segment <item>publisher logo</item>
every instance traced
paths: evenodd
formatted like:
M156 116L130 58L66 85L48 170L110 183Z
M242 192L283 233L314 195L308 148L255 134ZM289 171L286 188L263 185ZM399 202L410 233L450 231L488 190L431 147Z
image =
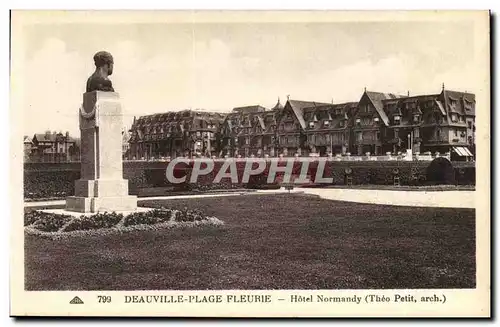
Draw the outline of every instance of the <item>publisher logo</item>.
M84 304L84 302L77 296L76 296L68 303L73 304Z

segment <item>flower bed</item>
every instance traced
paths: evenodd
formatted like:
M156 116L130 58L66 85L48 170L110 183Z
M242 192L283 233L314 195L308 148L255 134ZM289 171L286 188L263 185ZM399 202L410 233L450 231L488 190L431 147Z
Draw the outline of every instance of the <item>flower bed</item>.
M110 228L115 226L123 219L123 215L114 212L110 213L98 213L94 215L88 216L83 216L75 218L66 225L61 231L66 232L80 230L92 230L106 228Z
M56 215L39 211L31 211L24 214L24 226L29 226L37 230L45 232L55 232L59 230L65 226L69 222L74 218L68 215Z
M185 208L182 210L176 210L161 208L143 212L137 212L125 216L119 213L99 213L92 215L75 217L73 216L35 211L25 212L24 226L27 233L52 238L57 238L66 236L99 234L113 232L125 232L134 230L155 229L177 227L186 227L204 225L221 225L224 223L215 217L208 217L198 210L189 210Z

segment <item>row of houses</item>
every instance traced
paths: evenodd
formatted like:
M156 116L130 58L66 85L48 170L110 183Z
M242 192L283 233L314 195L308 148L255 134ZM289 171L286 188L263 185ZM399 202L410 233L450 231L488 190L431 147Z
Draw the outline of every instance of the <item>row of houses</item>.
M227 113L188 110L155 114L135 118L130 131L129 148L126 155L127 159L143 159L197 155L206 156L252 156L335 155L379 155L411 151L413 153L443 153L450 152L462 157L472 156L475 148L475 94L448 90L443 86L440 93L413 96L369 91L365 89L358 101L337 104L289 99L283 104L279 101L270 109L257 105L238 107Z
M24 153L24 162L76 162L80 161L80 155L81 143L80 138L71 137L68 131L64 134L53 131L47 131L44 133L36 133L31 137L26 135L23 137ZM129 145L130 133L123 130L122 133L122 152L125 158L129 152L130 144Z
M47 131L44 133L36 133L31 137L26 135L23 137L24 155L24 162L59 162L80 161L80 139L78 138L71 137L68 131L64 134L60 132L51 131Z

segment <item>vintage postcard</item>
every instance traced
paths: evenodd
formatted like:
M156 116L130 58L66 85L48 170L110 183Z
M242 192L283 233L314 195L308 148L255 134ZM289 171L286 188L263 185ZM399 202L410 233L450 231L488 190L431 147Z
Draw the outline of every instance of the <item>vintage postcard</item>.
M299 317L490 317L490 13L481 11L12 11L11 20L11 264L11 316Z

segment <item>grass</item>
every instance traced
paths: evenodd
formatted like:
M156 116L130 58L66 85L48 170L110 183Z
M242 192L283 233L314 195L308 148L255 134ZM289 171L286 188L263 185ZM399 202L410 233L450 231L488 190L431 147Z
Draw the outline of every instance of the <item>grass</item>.
M208 216L215 216L225 222L225 226L136 232L114 235L67 239L55 241L27 235L25 246L26 290L109 290L186 289L330 289L395 288L475 288L475 214L474 209L425 208L386 206L332 201L302 194L281 194L277 195L249 195L232 197L146 201L141 203L147 206L161 205L175 209L189 208L203 210Z

